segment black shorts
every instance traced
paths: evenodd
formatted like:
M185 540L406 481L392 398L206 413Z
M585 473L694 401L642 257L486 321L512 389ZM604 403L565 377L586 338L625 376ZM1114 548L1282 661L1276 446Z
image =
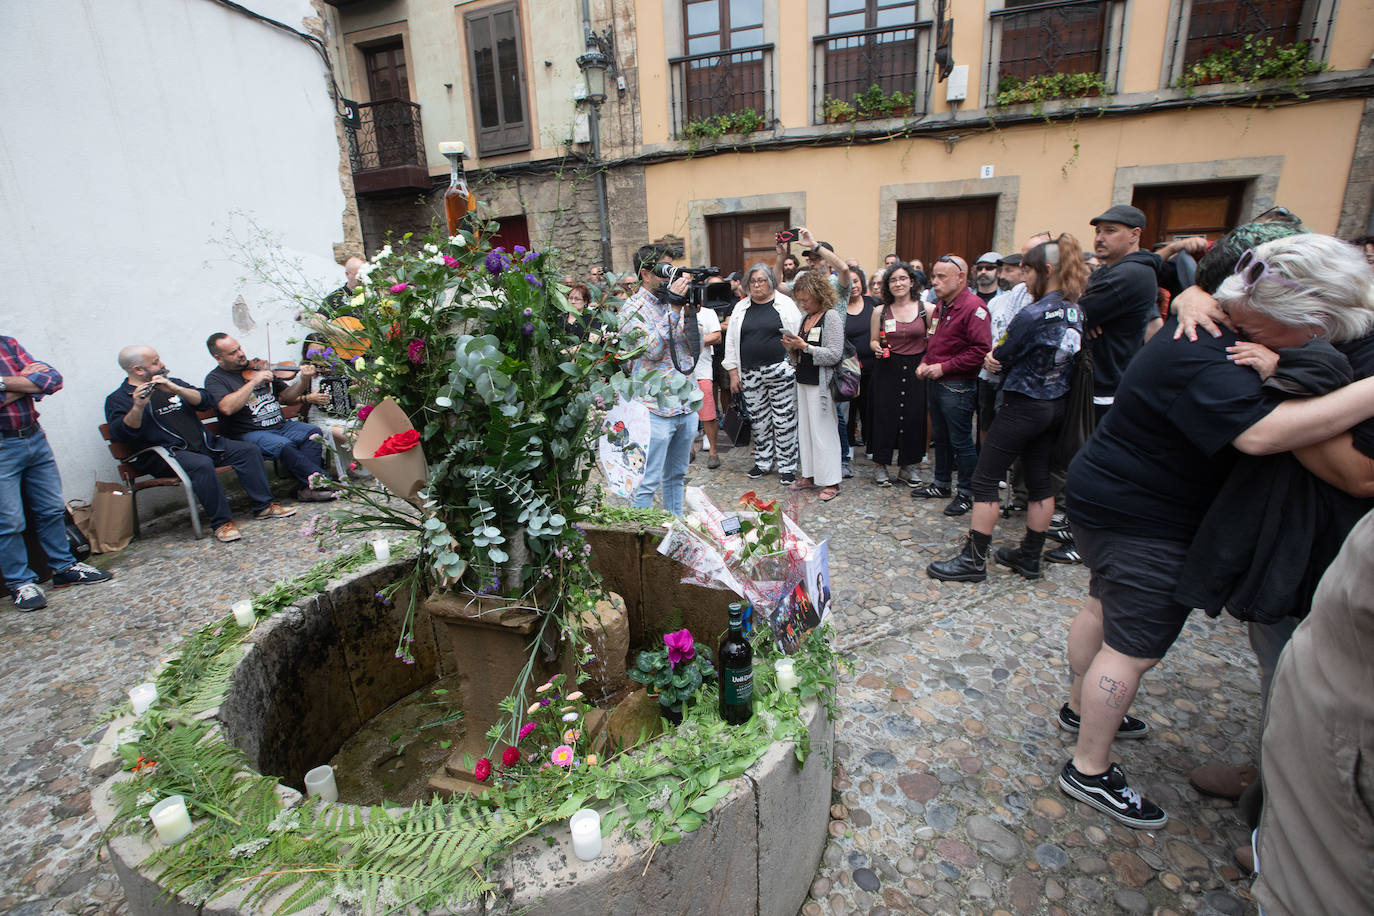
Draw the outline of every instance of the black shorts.
M1162 658L1181 632L1192 609L1172 598L1190 546L1185 542L1139 537L1108 530L1083 526L1071 520L1075 544L1090 572L1089 594L1101 601L1105 644L1124 655L1145 659Z

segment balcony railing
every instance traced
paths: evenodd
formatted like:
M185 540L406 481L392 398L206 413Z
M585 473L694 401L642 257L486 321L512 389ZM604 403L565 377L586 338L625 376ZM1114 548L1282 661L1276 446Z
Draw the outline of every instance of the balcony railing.
M1271 38L1278 44L1284 45L1307 39L1315 39L1317 43L1312 52L1313 60L1323 56L1334 18L1334 4L1326 4L1313 0L1194 0L1190 5L1180 5L1179 20L1174 27L1176 59L1180 49L1182 54L1181 66L1185 68L1218 50L1239 46L1245 37Z
M427 190L431 184L426 161L419 104L404 99L359 104L361 125L348 131L349 154L356 193L361 194L408 190Z
M1058 0L998 10L990 14L990 22L986 89L990 103L1006 83L1055 74L1098 74L1110 92L1115 88L1122 48L1124 0Z
M827 98L849 103L869 92L875 84L886 99L897 93L909 94L913 103L883 112L895 116L919 115L925 112L928 98L931 22L925 21L903 26L864 30L813 37L813 86L817 89L813 115L818 123L826 120L824 106ZM862 111L855 111L856 119L876 116Z
M772 125L774 109L773 44L766 44L728 51L706 52L670 59L672 119L674 135L681 136L688 125L715 117L751 110L759 115L764 126Z

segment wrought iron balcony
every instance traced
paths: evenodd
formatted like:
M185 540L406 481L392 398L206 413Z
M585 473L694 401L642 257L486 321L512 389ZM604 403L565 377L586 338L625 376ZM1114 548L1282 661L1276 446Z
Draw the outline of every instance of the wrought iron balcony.
M1178 23L1174 26L1175 44L1182 43L1182 66L1186 67L1219 50L1238 47L1246 37L1272 38L1276 44L1286 45L1307 39L1315 40L1314 58L1321 58L1334 18L1334 8L1329 9L1324 23L1320 16L1322 4L1305 0L1194 0L1190 5L1180 5Z
M991 13L985 85L989 103L994 100L1002 88L1027 80L1058 74L1097 74L1109 92L1115 89L1122 52L1124 0L1055 0L1050 2L1017 5Z
M813 37L813 86L817 89L813 115L818 123L828 120L858 120L877 117L918 115L925 113L928 100L931 22L925 21L896 27L870 29ZM826 99L836 100L840 105L831 102L830 118L826 110Z
M735 50L699 53L670 59L672 120L674 136L682 136L690 125L703 123L711 119L752 111L759 117L755 120L759 128L771 125L774 111L773 44L765 44ZM747 124L750 119L736 119Z
M415 190L428 190L432 184L427 167L419 104L405 100L389 100L359 104L361 126L348 129L349 154L356 194L362 195Z

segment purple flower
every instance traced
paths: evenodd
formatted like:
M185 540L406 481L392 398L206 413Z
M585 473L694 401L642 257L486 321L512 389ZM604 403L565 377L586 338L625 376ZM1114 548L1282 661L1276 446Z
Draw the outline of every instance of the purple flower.
M532 250L525 254L521 261L524 263L529 263L535 260L539 257L539 253Z
M522 333L527 336L532 335L535 329L533 324L527 321L522 327Z
M536 727L535 723L531 722L526 722L521 728L519 732L518 740L522 741L534 731Z
M485 267L493 276L498 275L510 266L510 262L501 251L501 249L496 249L488 253L485 259Z
M390 293L397 294L405 291L410 287L405 283L398 283L390 287Z
M515 245L512 250L513 254L518 255L523 255L527 250L523 246L519 245Z
M523 311L523 316L527 318L532 317L533 313L532 308L526 307Z
M533 286L538 287L542 287L542 283L536 276L531 273L527 273L525 276L525 280Z
M663 635L663 640L667 648L670 665L675 668L682 662L693 659L695 654L694 641L690 631L685 629Z

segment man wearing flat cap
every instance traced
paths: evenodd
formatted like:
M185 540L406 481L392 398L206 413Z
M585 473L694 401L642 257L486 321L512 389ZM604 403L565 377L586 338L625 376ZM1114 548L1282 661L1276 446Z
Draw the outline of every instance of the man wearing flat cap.
M1128 364L1147 338L1147 330L1152 322L1159 323L1156 301L1160 260L1153 252L1139 250L1140 236L1146 221L1144 213L1133 206L1118 203L1090 221L1095 230L1093 250L1102 266L1090 276L1089 284L1079 300L1086 335L1091 339L1094 385L1094 401L1098 423L1111 407L1120 380ZM1045 558L1052 561L1074 563L1080 559L1067 528L1055 528L1055 535L1064 545L1046 553Z

